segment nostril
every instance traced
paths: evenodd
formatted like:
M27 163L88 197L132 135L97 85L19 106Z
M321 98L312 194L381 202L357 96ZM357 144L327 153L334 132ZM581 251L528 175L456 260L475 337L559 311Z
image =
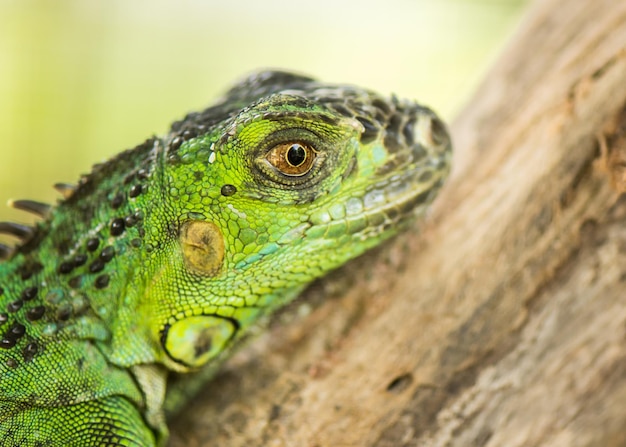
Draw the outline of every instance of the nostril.
M386 388L387 392L398 394L405 390L411 385L413 381L413 377L411 373L407 373L398 376L391 381Z

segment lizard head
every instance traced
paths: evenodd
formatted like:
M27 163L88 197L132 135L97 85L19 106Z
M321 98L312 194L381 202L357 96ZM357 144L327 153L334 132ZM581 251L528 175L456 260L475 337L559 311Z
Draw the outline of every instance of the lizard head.
M293 298L305 285L392 236L416 216L421 215L437 193L449 169L451 144L445 127L432 111L415 103L384 98L369 91L350 86L322 84L300 76L271 72L246 80L215 107L176 124L163 152L162 168L171 240L163 254L151 257L157 265L150 290L158 299L157 333L171 366L180 370L200 366L222 352L239 333L261 315Z

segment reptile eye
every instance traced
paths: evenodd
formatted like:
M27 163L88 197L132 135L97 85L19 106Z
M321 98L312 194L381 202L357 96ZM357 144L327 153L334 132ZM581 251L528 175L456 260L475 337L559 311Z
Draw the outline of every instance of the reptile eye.
M317 152L312 146L302 143L296 143L290 142L288 143L282 143L275 146L267 153L265 157L268 162L283 174L289 176L302 176L309 172L317 156Z

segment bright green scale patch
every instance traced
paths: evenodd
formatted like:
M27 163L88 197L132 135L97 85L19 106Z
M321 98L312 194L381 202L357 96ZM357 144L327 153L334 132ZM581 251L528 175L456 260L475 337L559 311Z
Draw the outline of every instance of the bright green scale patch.
M20 236L24 241L11 253L4 247L8 260L0 265L0 439L1 445L162 445L168 437L164 414L176 412L229 353L236 342L257 319L293 299L308 283L392 236L425 211L439 189L449 168L450 142L443 125L431 111L412 102L389 100L357 87L322 84L305 77L279 72L255 74L230 90L217 105L179 121L165 138L153 139L97 167L74 188L60 186L66 199L51 209L33 202L16 202L14 206L44 215L45 219L33 230L13 224L0 224L0 230Z

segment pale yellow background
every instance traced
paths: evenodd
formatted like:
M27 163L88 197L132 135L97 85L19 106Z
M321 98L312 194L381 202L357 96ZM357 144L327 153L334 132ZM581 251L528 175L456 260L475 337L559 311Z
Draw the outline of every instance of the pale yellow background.
M0 220L31 221L26 214L10 210L3 205L10 198L28 198L53 202L58 196L50 186L58 181L73 182L94 163L143 141L148 135L165 133L170 122L183 116L188 111L205 107L234 80L259 67L282 67L310 74L326 81L354 83L388 94L414 98L433 107L449 120L464 103L476 82L507 40L526 3L521 0L388 0L384 1L292 0L238 1L186 0L0 0Z

